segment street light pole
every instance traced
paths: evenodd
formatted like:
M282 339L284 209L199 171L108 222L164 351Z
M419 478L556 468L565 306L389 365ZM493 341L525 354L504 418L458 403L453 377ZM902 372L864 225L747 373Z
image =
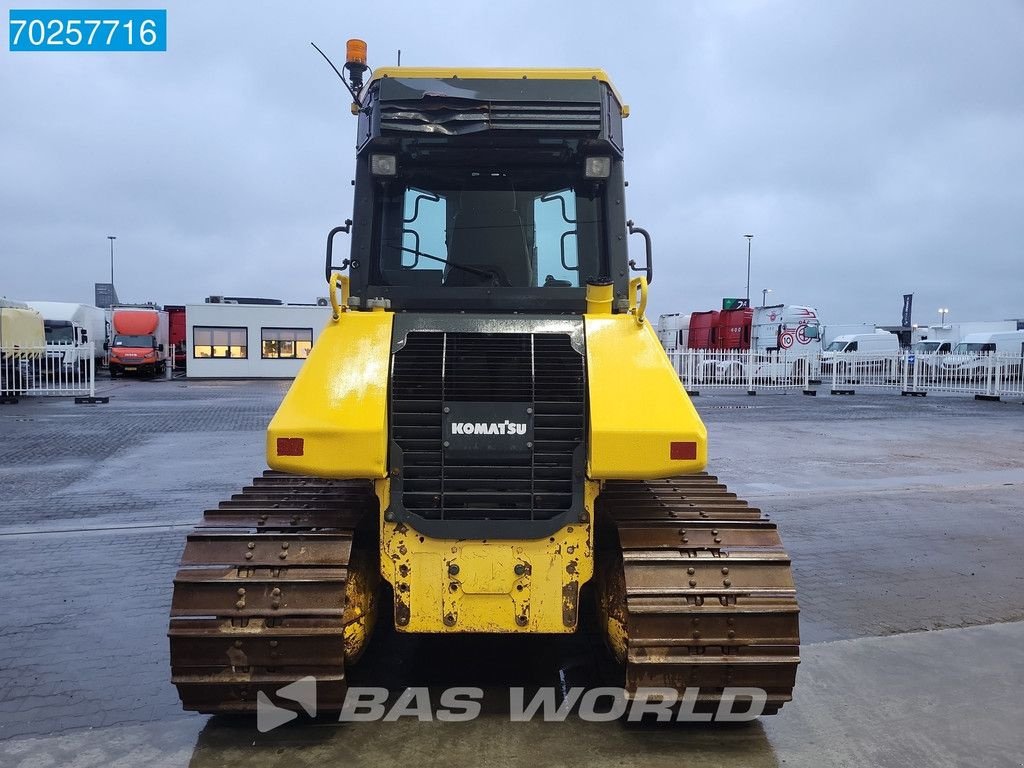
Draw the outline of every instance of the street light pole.
M750 276L751 254L751 244L753 236L752 234L745 234L744 236L748 241L747 275L746 286L746 298L747 304L749 307L749 296Z
M949 308L939 308L938 310L940 317L940 325L944 325L946 316L949 312Z
M766 288L762 290L763 297L762 300L762 308L766 306L766 294L769 292L773 292L773 289L767 288Z
M110 242L110 280L112 287L114 282L114 241L116 238L116 236L106 236Z

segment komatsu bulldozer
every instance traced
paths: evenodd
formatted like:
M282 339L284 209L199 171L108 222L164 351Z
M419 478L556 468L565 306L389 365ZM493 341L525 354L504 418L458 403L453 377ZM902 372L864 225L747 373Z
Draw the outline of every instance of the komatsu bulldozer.
M261 694L274 701L277 690L309 675L316 678L319 710L343 708L347 667L357 662L379 621L402 633L574 633L584 608L592 608L629 696L646 689L695 692L698 705L713 710L729 686L762 689L766 715L790 701L798 658L798 611L790 563L773 524L706 473L707 433L645 314L653 271L650 236L626 218L622 123L629 111L605 72L594 69L366 68L365 45L352 41L346 66L358 121L353 218L328 235L326 271L333 312L266 431L269 471L213 510L189 536L174 584L169 633L172 676L185 709L209 713L254 711ZM349 256L334 264L334 243L345 234L351 238ZM643 264L627 254L631 233L643 238Z

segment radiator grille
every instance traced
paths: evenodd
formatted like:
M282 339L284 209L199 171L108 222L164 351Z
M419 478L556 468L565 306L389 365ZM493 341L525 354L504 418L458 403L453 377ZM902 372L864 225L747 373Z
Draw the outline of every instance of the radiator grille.
M481 104L474 102L461 103L451 100L447 102L435 102L425 109L421 102L405 103L384 103L380 108L380 126L382 131L415 132L450 134L462 134L499 129L529 131L546 131L598 133L602 125L601 103L548 102L538 103L510 103L498 102Z
M571 509L574 501L574 474L582 462L586 406L585 366L583 356L572 347L568 334L414 332L407 334L405 346L394 355L391 398L391 438L401 452L401 501L407 512L431 520L549 520ZM533 409L533 446L531 454L493 464L485 458L451 461L444 450L442 430L444 405L459 402L500 403L530 403Z

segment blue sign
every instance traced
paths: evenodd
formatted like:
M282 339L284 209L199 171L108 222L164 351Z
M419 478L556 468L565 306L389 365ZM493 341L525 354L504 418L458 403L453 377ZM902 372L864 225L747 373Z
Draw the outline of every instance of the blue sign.
M166 27L166 10L100 10L84 9L38 10L12 9L9 13L9 50L13 52L49 52L53 51L76 52L162 52L167 50Z

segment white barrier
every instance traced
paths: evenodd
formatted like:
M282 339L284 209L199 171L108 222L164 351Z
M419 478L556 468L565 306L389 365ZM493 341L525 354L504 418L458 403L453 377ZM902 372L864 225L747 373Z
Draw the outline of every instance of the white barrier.
M20 397L75 397L76 402L107 402L108 398L97 398L95 390L96 364L93 343L87 345L87 359L75 364L65 364L63 352L58 345L46 347L22 347L16 350L3 350L0 354L0 399L14 400Z
M995 355L994 360L996 371L993 381L994 387L993 396L1008 397L1014 399L1024 399L1024 356L1017 357L1002 355Z
M689 392L698 392L703 389L744 391L753 394L760 390L808 389L816 363L815 357L788 352L756 353L752 350L740 351L705 350L680 350L669 354L669 358L685 387Z
M1024 387L1021 382L1024 357L989 353L962 355L944 355L930 370L919 375L919 385L927 391L948 392L972 394L979 398L992 399L1024 396ZM921 375L926 378L920 383Z
M919 356L906 352L889 354L859 353L796 354L791 352L756 353L750 350L733 351L711 350L677 350L669 353L669 358L688 393L698 394L702 391L734 391L751 393L801 389L805 394L814 394L813 385L820 384L834 394L854 394L859 391L888 391L911 395L925 395L930 392L972 395L985 399L1024 398L1024 357L988 354L965 356Z
M849 352L851 353L823 353L820 358L820 369L821 377L830 381L832 394L851 394L860 388L893 389L899 386L902 380L904 362L900 353Z

